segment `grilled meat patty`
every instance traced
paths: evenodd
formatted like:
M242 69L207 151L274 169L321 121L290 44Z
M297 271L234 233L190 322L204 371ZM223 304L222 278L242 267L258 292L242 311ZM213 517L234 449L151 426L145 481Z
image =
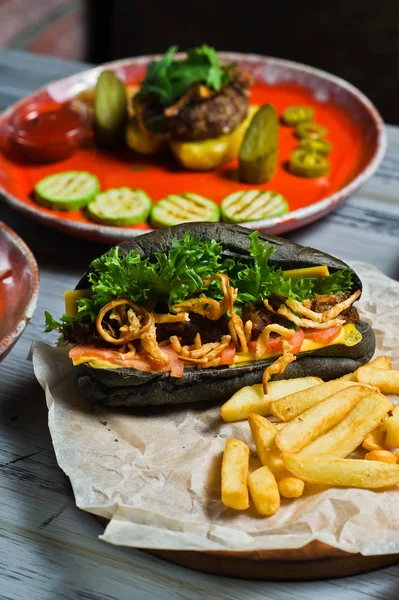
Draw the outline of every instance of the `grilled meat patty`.
M220 92L207 99L192 98L182 109L176 116L170 118L169 124L169 128L172 138L176 140L181 140L192 141L218 137L230 133L246 118L248 110L248 97L245 90L230 84Z
M248 111L248 94L245 86L235 81L218 92L212 94L208 97L204 98L195 94L187 94L185 100L168 116L168 110L150 99L141 101L134 104L136 114L140 114L139 121L147 129L155 133L169 133L173 140L192 141L214 138L230 133L246 118Z

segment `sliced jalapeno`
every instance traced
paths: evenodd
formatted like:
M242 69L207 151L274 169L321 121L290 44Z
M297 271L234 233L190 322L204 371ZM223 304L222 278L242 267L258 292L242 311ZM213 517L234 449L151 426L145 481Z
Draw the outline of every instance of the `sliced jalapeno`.
M300 148L302 148L309 152L317 152L322 155L326 156L330 153L332 149L332 145L330 141L323 139L302 138L300 142Z
M183 194L172 194L161 200L153 207L151 214L151 222L154 227L161 228L187 222L201 222L199 221L218 222L220 219L220 211L219 207L215 202L194 193L185 193Z
M318 139L322 138L327 134L328 130L324 127L316 123L310 122L305 122L307 123L302 123L296 126L295 131L296 136L301 139L304 138Z
M245 134L239 153L239 180L251 184L258 184L268 182L274 176L277 166L278 138L278 121L276 112L273 105L267 104L261 107L255 114Z
M36 201L41 205L55 210L68 211L73 211L87 206L100 190L100 185L96 176L87 172L81 171L67 171L48 176L38 182L34 189Z
M152 205L150 198L145 192L139 189L131 189L126 187L122 187L117 189L110 189L100 194L88 205L87 209L90 219L96 222L117 226L124 226L137 224L145 222L149 215Z
M310 152L303 148L297 148L292 151L289 163L289 168L290 172L301 177L314 178L325 175L329 170L329 162L327 157L315 152Z
M289 208L286 200L282 195L275 192L259 190L248 190L235 192L227 196L221 203L221 213L223 222L232 223L249 222L279 216L288 212Z
M289 126L294 127L299 124L307 122L310 122L314 120L314 112L312 108L308 106L291 106L284 110L282 117L283 122Z

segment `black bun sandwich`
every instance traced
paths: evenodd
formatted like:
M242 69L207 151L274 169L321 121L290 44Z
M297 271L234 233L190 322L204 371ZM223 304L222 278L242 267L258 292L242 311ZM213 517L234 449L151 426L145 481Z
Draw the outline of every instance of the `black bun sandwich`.
M72 344L69 355L74 365L74 379L79 390L90 402L115 406L135 406L173 404L212 400L224 402L242 387L262 382L266 391L268 380L312 375L327 380L343 376L369 361L375 351L375 337L371 326L361 321L354 303L361 295L362 285L356 273L340 260L311 248L300 246L281 238L259 234L232 224L190 223L151 232L115 247L92 263L74 291L66 292L66 313L58 323L46 312L47 331L60 328L62 343Z

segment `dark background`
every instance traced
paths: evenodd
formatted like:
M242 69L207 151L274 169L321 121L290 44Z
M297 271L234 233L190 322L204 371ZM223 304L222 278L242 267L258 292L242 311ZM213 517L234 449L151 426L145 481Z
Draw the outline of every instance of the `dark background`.
M376 105L386 122L399 124L399 0L332 0L325 2L310 0L288 0L277 2L241 0L186 1L176 0L117 0L105 2L98 0L86 0L87 44L86 56L89 61L99 63L123 57L164 52L169 45L176 44L182 49L205 42L219 49L263 54L302 62L328 71L342 77L361 89Z

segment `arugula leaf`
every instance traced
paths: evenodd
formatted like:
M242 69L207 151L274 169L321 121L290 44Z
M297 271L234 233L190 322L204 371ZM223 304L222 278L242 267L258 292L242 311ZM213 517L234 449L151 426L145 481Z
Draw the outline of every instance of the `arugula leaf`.
M201 82L217 92L224 86L230 83L231 78L226 68L229 64L219 60L215 49L205 44L199 47L187 50L187 59L178 60L174 58L178 49L177 45L170 47L160 60L151 62L148 67L146 76L136 97L139 100L147 98L152 98L163 106L170 105L184 94L194 83Z
M64 314L59 321L55 320L51 314L46 310L44 314L45 318L45 327L44 332L51 332L70 325L74 323L75 319L74 317L70 316Z

